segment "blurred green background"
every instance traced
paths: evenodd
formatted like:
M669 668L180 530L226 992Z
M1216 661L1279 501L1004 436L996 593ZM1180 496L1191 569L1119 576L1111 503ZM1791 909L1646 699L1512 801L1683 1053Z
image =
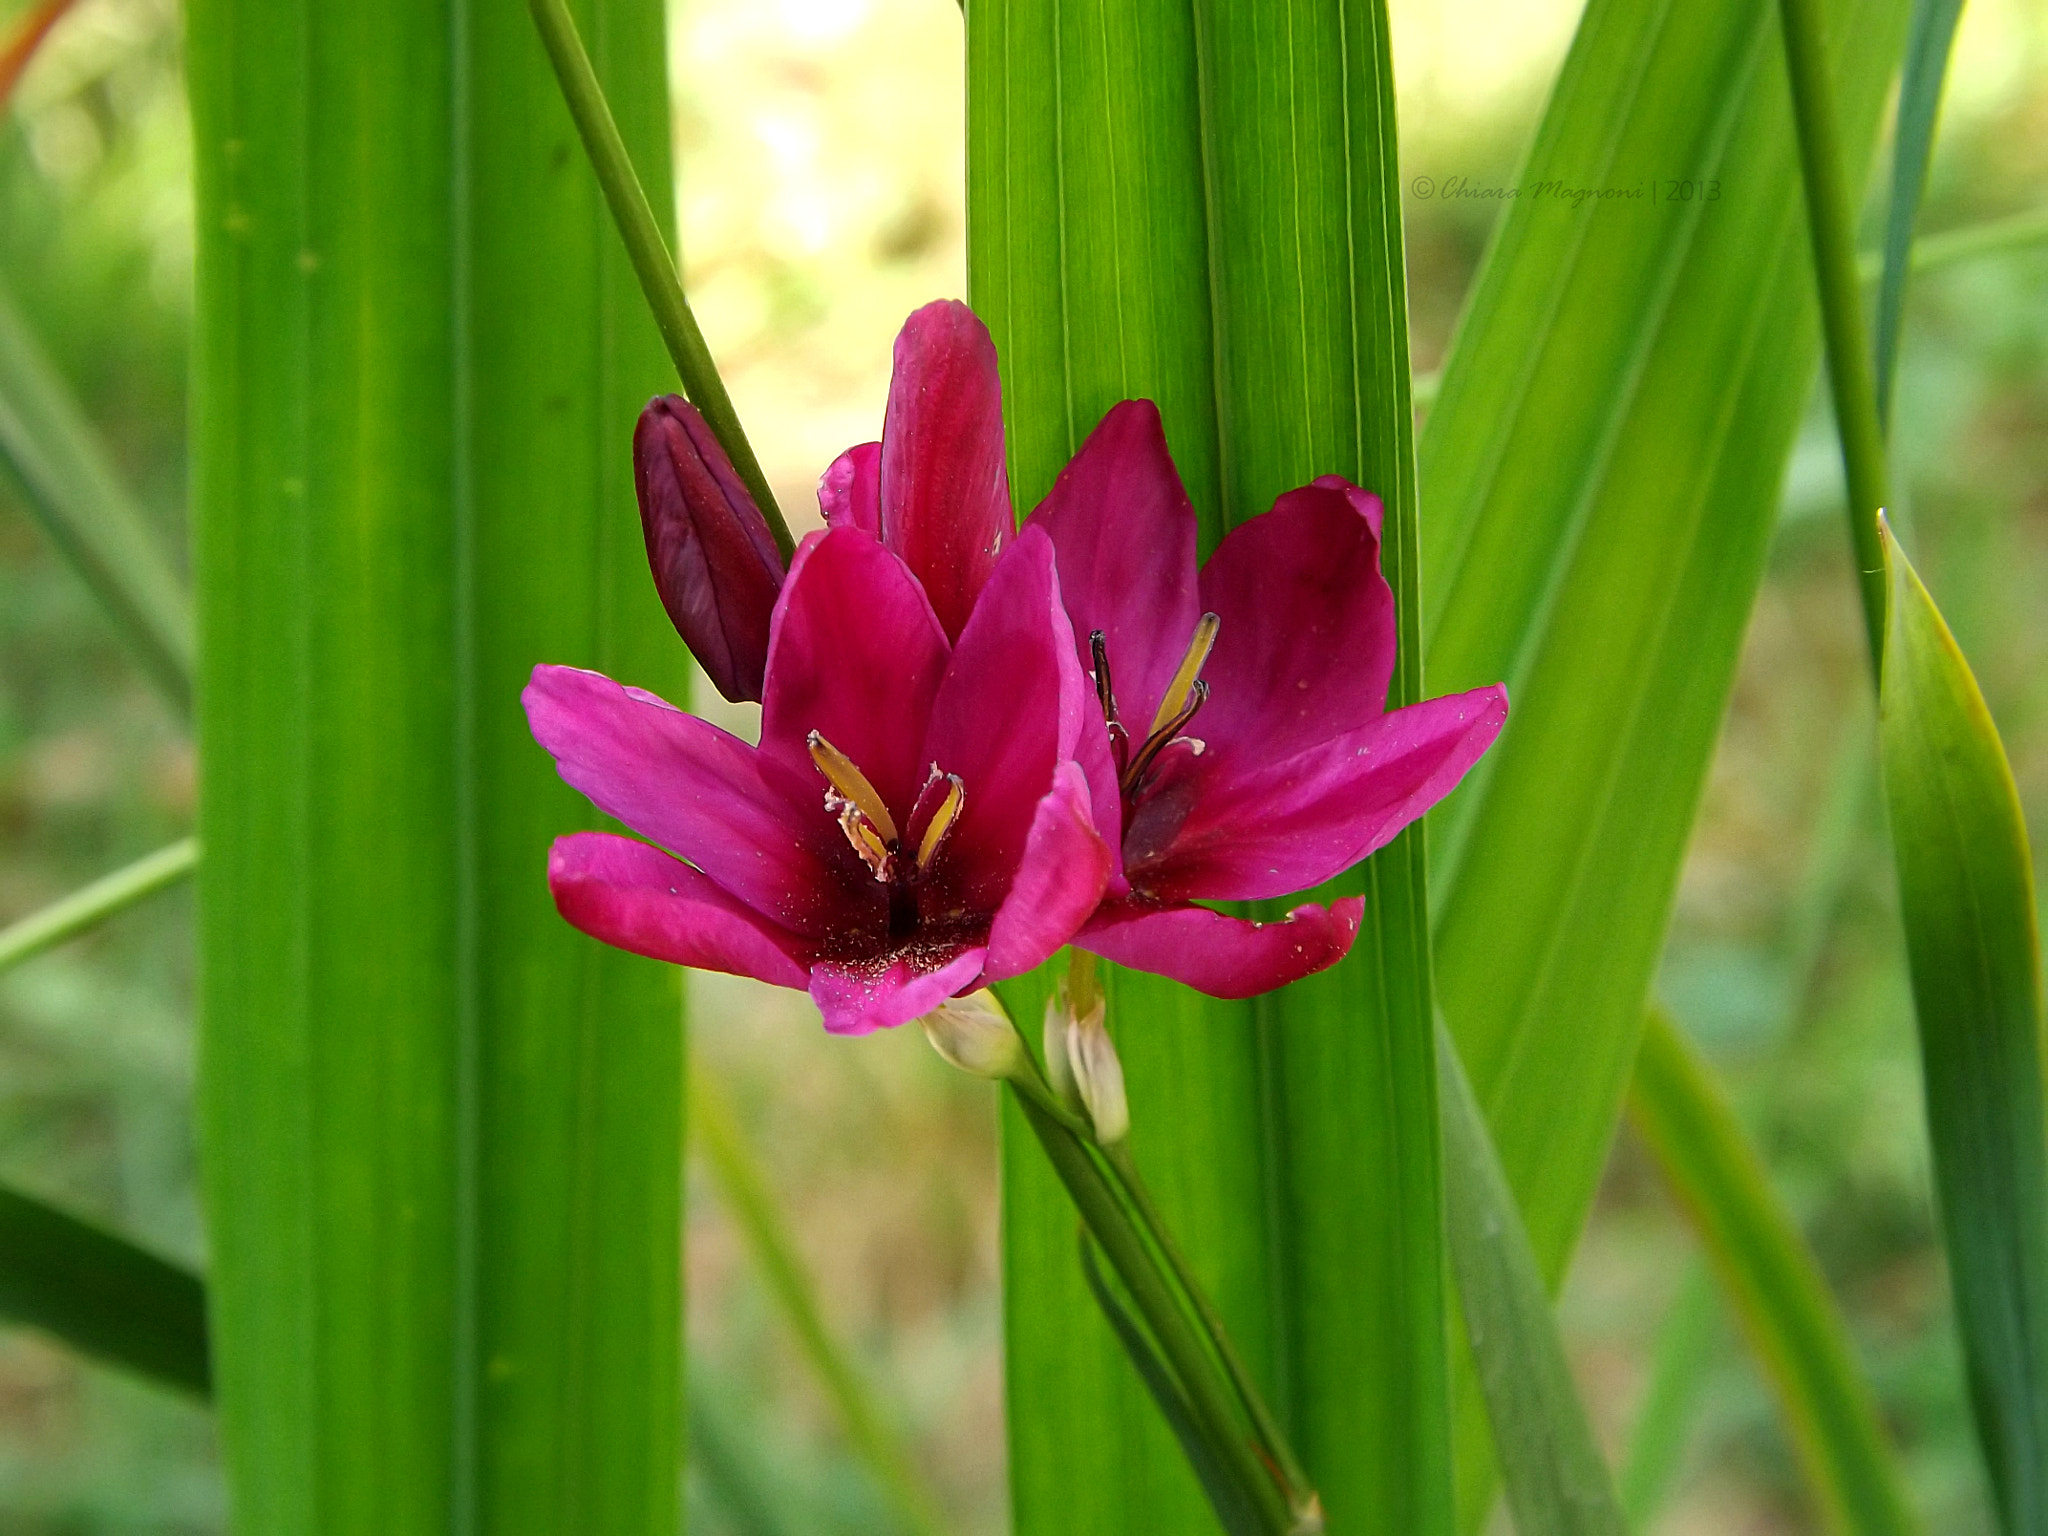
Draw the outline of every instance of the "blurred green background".
M1872 761L1872 724L1831 432L1818 399L1787 474L1783 521L1679 898L1659 989L1722 1070L1850 1317L1922 1514L1947 1536L1990 1531L1983 1481L1970 1440L1928 1187L1911 1019ZM841 448L878 432L893 331L918 302L964 291L960 21L953 0L689 0L671 16L681 225L688 282L740 408L792 521L814 516L814 478ZM734 1099L840 1330L867 1364L962 1533L1005 1526L992 1095L935 1062L915 1033L829 1041L799 996L700 977L692 990L697 1056ZM0 273L173 545L183 547L185 363L191 290L190 160L174 0L80 0L30 68L0 126ZM2048 828L2048 249L2036 244L1923 276L1911 295L1895 439L1909 545L1974 665L2008 745L2032 827ZM0 1176L196 1264L204 1257L191 1154L191 915L176 891L0 978ZM1645 1152L1624 1131L1561 1306L1580 1381L1627 1484L1661 1491L1657 1532L1775 1533L1817 1530L1761 1377L1697 1280L1695 1248ZM0 471L0 925L189 830L196 765L188 740ZM688 1232L694 1531L887 1529L710 1180L692 1165ZM18 1330L0 1329L0 1536L222 1531L225 1513L206 1414ZM1559 0L1395 0L1407 177L1508 186L1577 10ZM1975 0L1966 12L1922 227L1933 232L2048 204L2048 10L2027 0ZM1498 203L1438 195L1407 206L1416 366L1441 360ZM1631 1449L1647 1405L1667 1435Z

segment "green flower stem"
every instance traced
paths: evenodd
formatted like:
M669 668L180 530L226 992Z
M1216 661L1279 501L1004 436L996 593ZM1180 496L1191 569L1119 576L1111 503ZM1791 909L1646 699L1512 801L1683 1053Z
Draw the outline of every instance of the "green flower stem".
M563 93L647 301L689 397L711 427L764 516L785 560L793 555L794 541L743 429L679 281L675 264L564 0L531 0L531 9Z
M1849 491L1850 526L1873 671L1881 669L1887 578L1878 530L1878 514L1888 504L1887 468L1871 359L1866 346L1849 195L1843 169L1827 62L1820 0L1781 0L1780 8L1825 337L1831 387Z
M0 930L0 971L6 970L53 947L189 875L198 864L198 842L190 836L149 855Z
M699 1062L691 1062L688 1125L709 1165L724 1203L742 1229L751 1252L811 1366L836 1407L849 1440L890 1495L908 1528L925 1536L938 1536L946 1529L935 1502L888 1424L866 1379L827 1324L808 1273L796 1251L774 1197L724 1095Z
M1299 1528L1299 1516L1290 1510L1279 1484L1238 1422L1232 1389L1187 1313L1171 1282L1090 1146L1050 1112L1027 1084L1011 1079L1020 1108L1091 1234L1122 1280L1188 1398L1189 1409L1207 1441L1273 1536L1285 1536Z
M1105 1150L1105 1157L1154 1243L1167 1260L1178 1283L1195 1310L1215 1352L1225 1366L1239 1400L1257 1432L1264 1450L1281 1472L1294 1498L1304 1498L1312 1484L1242 1361L1218 1313L1199 1284L1171 1234L1131 1156L1127 1141Z

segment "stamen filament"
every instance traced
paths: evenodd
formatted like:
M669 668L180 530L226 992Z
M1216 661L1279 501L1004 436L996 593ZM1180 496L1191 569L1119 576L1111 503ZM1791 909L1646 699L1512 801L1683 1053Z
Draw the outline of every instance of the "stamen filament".
M946 778L948 787L943 799L934 812L920 843L916 863L920 873L929 869L958 818L964 804L964 786L958 775L948 774Z
M895 875L895 861L889 845L885 845L863 814L849 802L841 811L840 824L854 850L878 881L889 883Z
M852 760L814 730L807 736L807 747L815 763L835 791L866 818L884 845L896 844L899 834L895 822L879 794Z
M1094 681L1099 703L1106 722L1113 724L1118 723L1118 713L1114 694L1104 631L1096 628L1089 636L1094 672Z
M1153 763L1169 744L1180 738L1180 732L1195 716L1206 701L1210 692L1208 682L1198 679L1192 685L1187 700L1176 714L1155 730L1147 740L1136 758L1120 776L1120 790L1128 796L1136 789ZM1193 748L1198 753L1203 749L1198 741Z
M1188 708L1188 703L1202 668L1215 643L1220 626L1220 617L1213 612L1203 614L1196 627L1189 646L1171 683L1163 696L1145 740L1150 743L1177 720L1184 721Z

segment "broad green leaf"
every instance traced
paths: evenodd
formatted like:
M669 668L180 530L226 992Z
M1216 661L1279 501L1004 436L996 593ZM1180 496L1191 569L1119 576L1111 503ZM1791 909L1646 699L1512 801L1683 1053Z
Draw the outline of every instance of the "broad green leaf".
M527 14L509 4L196 0L188 10L199 234L194 419L195 566L201 633L201 1127L222 1432L238 1529L267 1533L673 1532L677 1518L680 1037L675 973L598 947L558 921L543 883L548 839L592 820L527 736L517 696L535 662L584 664L680 697L685 661L646 582L627 448L637 406L671 378ZM579 11L628 138L657 186L667 174L661 9L652 0L594 0Z
M92 588L158 688L180 711L190 708L194 651L192 605L179 576L165 555L162 538L124 484L99 439L4 287L0 287L0 456L24 492L27 504L62 552Z
M1715 201L1518 199L1507 211L1470 302L1420 445L1426 673L1431 693L1507 680L1512 710L1502 737L1465 788L1431 819L1438 992L1547 1277L1558 1282L1586 1211L1618 1116L1683 853L1773 524L1779 480L1817 357L1814 307L1776 16L1762 0L1694 7L1653 0L1591 0L1520 181L1623 188L1687 179L1719 190ZM1841 0L1832 10L1844 142L1867 156L1903 17L1902 0ZM1460 1393L1460 1516L1477 1521L1489 1486L1477 1398Z
M1884 777L1919 1030L1935 1181L1972 1401L1997 1501L2009 1536L2048 1532L2048 1139L2044 1139L2041 963L2027 834L2005 752L1969 667L1912 565L1887 535L1890 594L1879 713Z
M1381 491L1388 504L1387 561L1405 624L1399 698L1417 696L1420 661L1405 313L1386 18L1369 0L1094 0L1084 5L968 4L969 288L1002 354L1012 490L1028 509L1107 408L1126 396L1156 399L1209 546L1286 489L1335 472ZM1116 974L1108 985L1134 1113L1133 1146L1175 1231L1301 1453L1337 1533L1394 1529L1426 1536L1449 1524L1449 1475L1437 1146L1420 837L1411 834L1350 882L1372 895L1366 930L1345 967L1258 1006L1213 1003L1152 978ZM1005 1122L1005 1279L1014 1515L1019 1536L1215 1528L1192 1476L1088 1295L1074 1258L1071 1210L1013 1114ZM1010 989L1015 1016L1034 1019L1042 991Z
M1574 1386L1544 1279L1449 1031L1438 1030L1437 1049L1443 1129L1448 1245L1470 1345L1500 1457L1506 1496L1518 1536L1619 1536L1628 1529L1616 1493Z
M204 1290L196 1275L101 1229L13 1189L0 1186L0 1320L35 1327L82 1352L191 1394L205 1396L210 1387Z
M1886 218L1883 269L1876 310L1876 389L1880 414L1888 424L1894 390L1907 280L1914 263L1914 234L1932 152L1937 117L1962 0L1913 0L1912 19L1905 51L1895 129L1890 197Z
M1850 1536L1901 1536L1916 1530L1871 1393L1856 1363L1848 1331L1807 1246L1769 1184L1767 1173L1708 1068L1666 1014L1652 1008L1636 1064L1630 1111L1705 1247L1718 1280L1775 1390L1808 1484L1830 1530Z

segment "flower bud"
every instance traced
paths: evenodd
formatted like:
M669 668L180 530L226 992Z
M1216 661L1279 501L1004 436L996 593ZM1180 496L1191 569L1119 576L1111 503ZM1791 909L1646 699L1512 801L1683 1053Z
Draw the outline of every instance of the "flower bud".
M1068 1038L1073 1020L1072 1008L1067 981L1058 980L1045 1006L1042 1042L1046 1074L1050 1088L1057 1099L1071 1110L1082 1110L1083 1106L1070 1064Z
M761 700L771 613L784 576L784 563L763 515L699 412L680 397L670 395L654 398L641 414L634 436L635 480L647 553L656 589L671 621L714 685L729 701Z
M1054 1092L1064 1101L1084 1108L1101 1146L1113 1146L1128 1136L1130 1120L1120 1059L1105 1026L1105 1001L1098 991L1088 1009L1077 1017L1062 983L1047 1008L1045 1046L1048 1073Z
M1004 1079L1012 1076L1025 1061L1023 1044L1001 1004L991 991L984 989L965 996L952 998L919 1018L927 1038L938 1053L952 1066L977 1077Z

